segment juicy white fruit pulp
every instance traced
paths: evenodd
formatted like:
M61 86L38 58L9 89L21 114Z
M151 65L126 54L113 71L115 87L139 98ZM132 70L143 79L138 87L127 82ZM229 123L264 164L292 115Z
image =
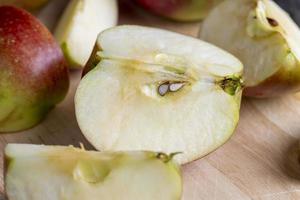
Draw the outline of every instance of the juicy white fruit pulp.
M55 32L55 36L62 48L67 59L72 67L80 67L84 66L89 57L91 53L98 34L105 29L115 26L117 22L118 15L117 0L72 0L69 4L58 25Z
M180 200L182 189L180 171L177 165L173 163L170 156L161 153L147 152L105 152L87 151L69 146L70 147L55 146L27 145L9 144L5 150L5 154L7 163L6 182L6 190L9 200L112 200Z
M200 34L200 38L204 40L212 43L228 51L239 58L245 66L244 80L246 86L255 86L279 72L286 76L290 76L292 80L291 74L295 74L300 72L300 32L298 27L282 9L271 0L227 0L219 5L212 11L204 22Z
M161 151L169 153L174 152L183 152L175 158L181 163L186 163L201 157L214 150L225 142L232 134L238 121L241 94L239 77L242 71L242 65L236 58L212 45L190 37L162 30L137 26L121 26L104 31L99 35L96 46L99 50L91 63L99 62L95 68L84 76L76 92L75 103L77 120L83 133L92 144L99 150L144 150Z

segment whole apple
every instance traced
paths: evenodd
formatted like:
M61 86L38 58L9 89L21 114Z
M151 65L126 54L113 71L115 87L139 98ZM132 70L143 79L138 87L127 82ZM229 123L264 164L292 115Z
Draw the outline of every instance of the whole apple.
M49 0L0 0L0 5L11 5L26 9L32 11L39 9L41 7L46 4Z
M0 9L0 132L7 132L18 131L32 127L42 120L49 111L52 108L64 98L67 92L69 84L69 79L68 72L62 52L51 34L44 25L39 22L36 18L26 11L12 6L1 6Z
M174 20L181 21L194 21L203 19L215 5L222 1L223 0L135 0L136 2L147 10L148 10L154 13Z

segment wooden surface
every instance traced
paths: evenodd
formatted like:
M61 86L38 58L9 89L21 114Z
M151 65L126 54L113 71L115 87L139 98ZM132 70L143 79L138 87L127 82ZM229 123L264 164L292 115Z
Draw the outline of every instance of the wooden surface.
M300 137L300 95L293 95L280 98L259 100L243 98L241 112L241 119L235 134L230 141L216 151L202 159L189 164L183 167L184 185L184 200L242 200L246 199L269 200L285 200L300 199L300 176L300 170L296 156L296 151ZM8 143L28 143L66 145L72 144L78 147L80 142L84 144L87 149L93 149L91 145L85 140L80 131L75 120L73 99L75 91L80 79L81 71L71 71L71 86L67 98L50 113L43 123L30 130L15 134L4 134L0 136L1 150ZM200 25L196 23L184 24L172 22L145 14L141 10L137 10L130 6L123 5L120 17L120 24L137 24L160 27L190 35L196 36ZM49 5L40 16L52 30L55 24L53 20L58 16L65 3L60 0L56 0L57 5ZM1 188L3 193L3 183ZM3 155L1 154L1 163Z

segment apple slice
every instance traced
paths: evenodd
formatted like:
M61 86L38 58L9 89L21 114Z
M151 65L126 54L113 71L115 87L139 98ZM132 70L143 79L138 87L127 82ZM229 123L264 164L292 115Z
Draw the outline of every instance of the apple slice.
M70 67L75 68L79 68L84 66L89 57L91 53L98 34L105 29L117 25L118 12L116 0L72 0L68 5L57 27L55 32L55 36L57 40L61 46L66 57Z
M92 144L99 150L144 150L169 152L183 152L175 158L181 163L187 163L203 156L214 150L225 142L232 134L238 122L241 92L241 80L242 64L234 57L218 48L194 38L163 30L137 26L120 26L104 31L99 35L94 52L88 63L87 69L93 69L84 76L77 90L75 100L76 114L79 125L83 133Z
M10 200L60 200L64 199L69 200L139 200L179 200L181 196L182 187L180 171L179 167L172 160L173 155L167 155L163 153L145 152L103 152L87 151L73 147L11 144L9 144L5 150L6 163L7 167L6 176L6 191L7 195Z
M227 0L215 8L207 18L202 27L200 38L217 45L241 59L245 66L245 86L246 84L245 94L249 96L263 97L276 96L284 94L288 92L294 92L299 90L300 82L300 32L298 27L282 9L272 1L268 0Z

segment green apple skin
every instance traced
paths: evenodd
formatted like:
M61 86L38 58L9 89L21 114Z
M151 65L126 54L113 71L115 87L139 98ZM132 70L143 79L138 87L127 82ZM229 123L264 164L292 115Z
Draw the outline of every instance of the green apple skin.
M43 25L33 16L24 10L10 6L1 6L0 9L0 132L11 132L20 131L31 127L40 122L51 109L58 103L63 100L67 92L69 85L69 79L68 70L62 52L51 34L44 25Z
M50 0L1 0L0 3L0 5L11 5L26 9L26 10L33 11L34 11L40 8L46 4Z
M97 46L97 42L94 46L92 53L83 69L82 73L82 77L83 77L89 72L97 66L101 59L97 57L97 52L100 51L101 51L101 46L100 48L98 44Z
M200 20L206 17L210 10L222 0L163 0L159 1L147 0L136 0L134 1L145 9L150 11L158 15L177 21L195 21Z

